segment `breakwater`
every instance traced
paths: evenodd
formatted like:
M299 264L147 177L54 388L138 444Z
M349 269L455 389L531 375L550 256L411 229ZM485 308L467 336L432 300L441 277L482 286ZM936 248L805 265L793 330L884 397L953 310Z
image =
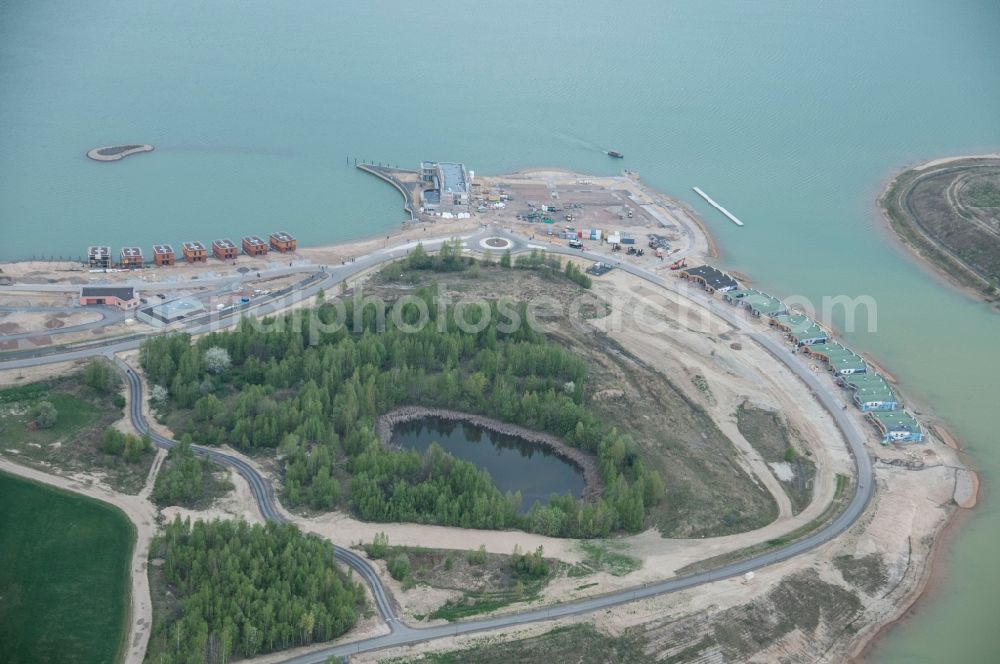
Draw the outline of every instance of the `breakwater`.
M415 202L412 190L403 182L393 174L396 172L404 172L411 173L413 172L387 167L377 166L361 163L363 164L355 164L358 169L371 174L387 182L397 189L404 198L404 209L410 216L411 221L417 221L417 214L414 210L418 207Z

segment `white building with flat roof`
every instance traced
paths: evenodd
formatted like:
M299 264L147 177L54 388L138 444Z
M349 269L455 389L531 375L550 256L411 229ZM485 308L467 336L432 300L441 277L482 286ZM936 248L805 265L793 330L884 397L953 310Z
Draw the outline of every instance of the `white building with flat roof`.
M431 213L438 212L447 212L454 213L469 212L469 207L471 203L471 177L463 163L423 161L421 165L421 179L425 184L425 188L422 194L422 203L424 210Z

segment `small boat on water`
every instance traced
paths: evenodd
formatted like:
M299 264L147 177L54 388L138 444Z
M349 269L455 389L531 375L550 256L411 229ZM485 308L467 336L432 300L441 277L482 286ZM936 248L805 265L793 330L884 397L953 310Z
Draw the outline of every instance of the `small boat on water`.
M621 159L623 158L623 154L617 151L613 150L607 152L608 156L609 156L613 158Z

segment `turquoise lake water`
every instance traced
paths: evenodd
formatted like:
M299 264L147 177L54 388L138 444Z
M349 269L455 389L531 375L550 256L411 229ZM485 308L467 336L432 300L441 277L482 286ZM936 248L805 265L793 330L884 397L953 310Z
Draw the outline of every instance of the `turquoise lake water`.
M1000 316L937 283L889 241L872 203L886 180L901 166L940 156L1000 150L1000 9L996 0L840 2L471 2L283 3L252 1L200 3L36 2L0 4L0 224L5 231L0 260L38 255L80 256L89 243L149 245L287 229L307 245L354 238L397 226L403 215L395 191L345 164L355 157L412 166L422 159L462 160L482 174L546 165L608 174L623 166L601 152L616 148L649 185L686 200L704 215L721 242L725 263L780 296L871 295L878 301L877 333L849 332L847 342L878 357L901 381L904 392L945 418L967 447L984 480L983 498L949 550L944 586L907 623L891 631L873 656L879 662L991 661L1000 648L997 612L1000 578L989 569L1000 541L993 485L1000 472L1000 442L995 418L1000 394ZM158 151L114 164L92 164L83 154L94 146L131 141L155 144ZM747 223L738 229L691 194L697 184Z

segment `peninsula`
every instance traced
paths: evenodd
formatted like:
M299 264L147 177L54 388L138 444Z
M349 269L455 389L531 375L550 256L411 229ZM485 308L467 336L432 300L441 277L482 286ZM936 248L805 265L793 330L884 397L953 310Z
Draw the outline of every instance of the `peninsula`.
M975 157L959 157L935 160L903 171L892 180L878 202L883 215L901 242L948 281L987 300L995 300L1000 290L1000 155L986 155Z
M975 479L934 418L923 409L912 416L892 378L835 339L823 322L789 310L781 300L712 265L712 236L689 207L646 186L634 172L604 178L560 170L467 178L469 201L422 196L419 182L434 182L454 173L449 163L426 166L430 180L397 169L380 175L403 195L415 218L390 236L298 250L295 265L271 266L264 257L242 255L239 267L220 261L159 266L146 280L128 272L101 272L103 286L135 289L137 298L179 296L204 304L205 313L152 326L125 312L79 305L79 290L93 277L85 265L5 264L0 303L11 309L3 330L14 337L0 356L0 404L10 414L0 453L5 471L56 476L65 487L106 501L130 501L138 533L130 568L134 580L125 661L184 661L177 635L205 629L201 649L231 643L234 658L271 652L269 661L322 662L349 653L353 661L413 659L434 650L459 647L461 661L486 661L487 637L499 653L520 661L544 661L539 652L559 652L562 660L588 653L635 652L630 661L842 661L856 654L921 594L929 574L937 536L960 509L975 504ZM559 494L519 511L522 485L503 494L492 480L499 455L488 447L482 462L451 456L435 443L423 452L393 448L391 425L411 420L445 438L457 424L488 425L517 440L527 459L554 451L568 470L595 477L580 496ZM191 601L199 589L183 583L185 567L208 541L219 564L194 566L213 597L239 591L257 613L251 621L230 606ZM270 568L249 555L295 550L324 583L298 588L292 617L271 609L285 604L305 572ZM259 620L275 620L272 641L253 640ZM525 492L536 479L530 471L511 479L522 483ZM355 323L333 327L341 309ZM513 314L535 326L505 325ZM92 412L84 427L69 418ZM211 477L214 468L228 468L228 477Z

